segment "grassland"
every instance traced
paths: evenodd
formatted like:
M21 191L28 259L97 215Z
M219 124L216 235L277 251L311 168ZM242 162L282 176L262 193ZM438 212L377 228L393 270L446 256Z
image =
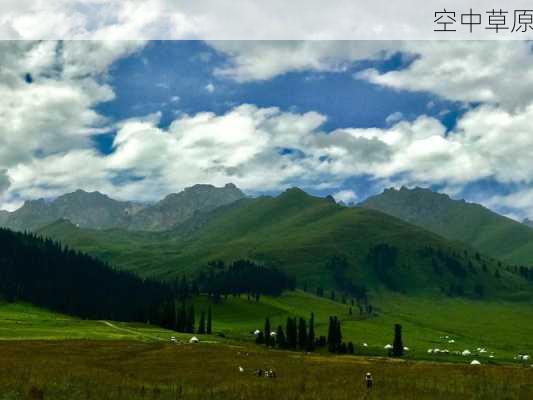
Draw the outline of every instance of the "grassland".
M242 298L230 297L219 304L213 305L214 331L217 335L205 340L227 343L239 344L253 341L252 331L263 327L265 317L270 317L273 326L284 325L288 316L300 316L308 318L311 312L315 313L316 335L327 335L327 323L330 315L336 315L341 319L344 340L354 342L357 354L385 356L384 346L392 341L394 323L399 323L403 325L404 344L410 348L406 358L411 359L448 361L466 364L475 358L485 363L499 364L517 362L513 359L516 355L533 353L533 325L529 323L533 318L533 306L524 303L482 302L460 299L429 298L425 297L416 298L389 294L374 299L375 316L360 316L357 307L350 316L348 305L299 291L287 293L280 297L263 296L259 302ZM23 304L2 304L0 308L0 340L61 340L68 339L166 341L173 335L185 342L191 335L179 334L150 325L103 321L87 321L52 313ZM431 355L426 352L430 348L448 349L451 353L467 349L473 352L473 356L467 358L450 354ZM195 300L196 313L207 309L208 303L206 297L200 297ZM475 355L477 348L485 348L488 352ZM452 338L456 343L448 343ZM441 339L447 335L450 339Z
M147 325L117 322L84 320L55 313L26 304L16 303L0 303L0 340L81 340L85 339L100 340L128 340L151 341L167 340L174 333L160 328Z
M0 399L51 399L64 400L93 399L278 399L526 399L533 398L533 368L513 360L514 355L533 350L533 306L522 303L478 302L460 299L444 299L418 298L387 294L373 300L377 313L371 317L360 317L357 311L349 316L347 305L296 290L279 297L261 297L260 301L229 297L221 303L213 305L214 336L200 336L200 345L188 345L189 334L179 334L148 325L101 321L87 321L53 313L24 304L0 304ZM250 330L263 327L264 317L269 316L275 326L283 324L288 316L306 316L315 313L317 334L326 335L328 315L338 315L342 320L344 339L356 343L356 356L332 356L323 350L310 354L269 349L254 344ZM403 324L404 344L410 348L404 360L388 359L383 346L392 340L393 323ZM427 349L436 347L453 351L485 347L489 353L465 357L454 355L428 355ZM252 372L257 368L275 368L277 379L257 378ZM370 393L362 385L362 375L370 370L375 376L375 386ZM197 313L208 306L205 296L194 299ZM480 366L468 365L473 358L482 361ZM170 344L170 335L177 336L179 344ZM457 342L450 344L442 336L449 336Z
M320 356L263 349L255 346L235 346L220 344L173 345L166 343L151 343L115 341L71 341L67 342L35 341L13 342L0 342L0 399L108 400L167 399L270 399L284 400L303 399L379 399L383 400L422 399L474 399L507 400L530 399L533 395L533 369L515 366L477 366L395 360L372 357ZM256 368L273 368L278 376L274 379L254 376ZM374 387L370 392L364 387L362 375L370 370L374 376Z
M262 297L259 303L231 297L219 305L214 305L215 329L225 334L227 338L237 340L251 339L250 331L262 328L265 316L269 316L274 327L281 323L284 327L287 316L297 316L308 317L312 311L315 315L317 335L326 335L329 315L337 315L342 321L343 336L346 341L353 341L359 354L387 355L383 347L393 341L393 324L398 323L403 325L404 344L411 349L406 358L413 359L437 360L467 363L476 358L483 362L497 363L508 362L516 362L513 358L519 354L533 352L533 326L527 322L533 320L533 306L525 303L483 302L469 300L420 297L409 297L389 294L376 298L373 302L377 308L376 315L369 317L359 317L356 306L352 315L348 315L349 306L299 291L286 294L280 297ZM475 354L477 348L485 348L488 352L467 358L450 354L431 355L426 352L431 348L447 349L451 352L468 349ZM201 309L206 300L200 299L197 303L197 309ZM362 347L363 343L367 343L369 347ZM489 359L491 352L495 357ZM453 339L456 343L447 343ZM442 338L449 335L449 339Z

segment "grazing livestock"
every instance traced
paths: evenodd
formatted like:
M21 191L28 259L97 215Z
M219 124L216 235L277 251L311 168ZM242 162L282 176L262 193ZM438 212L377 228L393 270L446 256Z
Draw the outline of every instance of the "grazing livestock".
M190 338L189 343L193 344L195 343L199 343L199 339L195 336L194 336Z
M388 344L384 346L385 347L383 348L388 350L393 348L394 347L390 344Z
M481 363L477 360L472 360L470 363L470 365L481 365Z
M461 353L463 357L464 356L470 356L471 354L471 352L467 349L465 350Z

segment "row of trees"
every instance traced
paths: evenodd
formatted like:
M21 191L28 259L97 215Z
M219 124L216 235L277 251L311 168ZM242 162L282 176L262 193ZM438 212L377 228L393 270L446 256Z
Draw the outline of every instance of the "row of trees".
M276 268L259 265L252 261L248 260L238 260L226 266L223 261L217 261L209 263L207 269L199 274L197 281L201 291L208 294L214 301L219 301L221 297L229 295L238 296L245 294L256 299L258 301L261 295L271 295L276 296L281 294L285 290L294 290L295 286L295 280Z
M304 318L288 317L286 322L285 331L280 324L276 330L272 330L269 317L265 319L264 330L256 335L256 342L271 347L277 346L282 349L298 349L309 352L314 351L316 344L314 325L314 315L312 312L308 322Z
M194 306L192 303L188 305L184 303L179 304L175 301L170 301L165 303L165 310L164 315L166 318L161 323L162 326L168 329L186 333L211 334L212 332L212 311L211 306L208 307L207 316L205 311L201 311L197 329L196 326L196 316Z
M307 324L305 318L294 318L288 317L285 330L280 324L277 329L273 332L269 317L265 318L264 331L256 333L256 343L265 345L268 347L276 347L283 349L295 350L297 349L309 352L315 351L316 348L322 348L327 346L327 350L332 353L343 354L355 354L355 348L352 342L344 342L342 334L341 321L335 316L329 316L328 337L322 336L315 338L314 319L314 315L312 312ZM389 356L396 357L402 357L404 354L404 349L402 337L402 328L400 324L395 324L394 329L394 339L392 347L389 351Z

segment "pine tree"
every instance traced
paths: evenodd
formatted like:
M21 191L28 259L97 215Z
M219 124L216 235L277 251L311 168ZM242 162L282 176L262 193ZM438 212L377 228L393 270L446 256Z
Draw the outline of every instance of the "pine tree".
M206 333L210 335L211 333L212 335L212 310L210 305L208 309L207 322Z
M186 332L187 318L186 306L185 303L182 303L179 312L178 310L177 327L177 331L180 332Z
M300 348L301 349L305 349L307 345L307 330L306 323L305 319L300 317L299 319L298 332L298 344Z
M348 354L354 354L355 351L354 346L352 342L349 342L347 346L347 350Z
M393 345L392 354L395 357L402 357L404 353L404 350L402 338L402 328L400 324L395 324L395 328L394 330L395 332Z
M286 348L286 340L285 335L283 329L281 325L279 325L277 329L276 336L276 343L279 348Z
M315 342L314 321L314 313L311 313L311 315L309 321L309 328L307 338L307 342L306 349L309 353L315 350Z
M270 346L271 342L271 327L269 318L268 317L265 319L264 332L264 343L265 341L266 346Z
M256 344L261 344L265 343L265 337L263 332L259 332L256 337Z
M328 351L333 353L336 349L336 338L335 340L336 329L335 331L336 323L334 317L330 316L329 319L329 323L327 340L328 346Z
M195 319L195 315L194 306L192 303L189 307L187 314L187 322L186 331L189 333L194 333Z
M296 321L292 318L288 317L287 319L286 328L286 337L287 347L292 348L296 348L297 342Z
M201 313L199 325L198 332L200 334L204 334L206 333L205 318L205 313L203 310Z

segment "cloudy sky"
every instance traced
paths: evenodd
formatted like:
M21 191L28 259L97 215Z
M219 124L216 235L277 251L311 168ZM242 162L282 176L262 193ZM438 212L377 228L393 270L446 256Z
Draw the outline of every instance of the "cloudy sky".
M486 42L281 41L273 42L133 41L0 41L0 208L13 210L26 199L49 198L77 189L98 190L118 199L152 201L196 183L224 184L232 181L250 194L273 193L296 185L318 195L333 194L337 199L355 203L390 186L428 186L456 197L478 202L517 219L533 216L533 53L531 42Z

